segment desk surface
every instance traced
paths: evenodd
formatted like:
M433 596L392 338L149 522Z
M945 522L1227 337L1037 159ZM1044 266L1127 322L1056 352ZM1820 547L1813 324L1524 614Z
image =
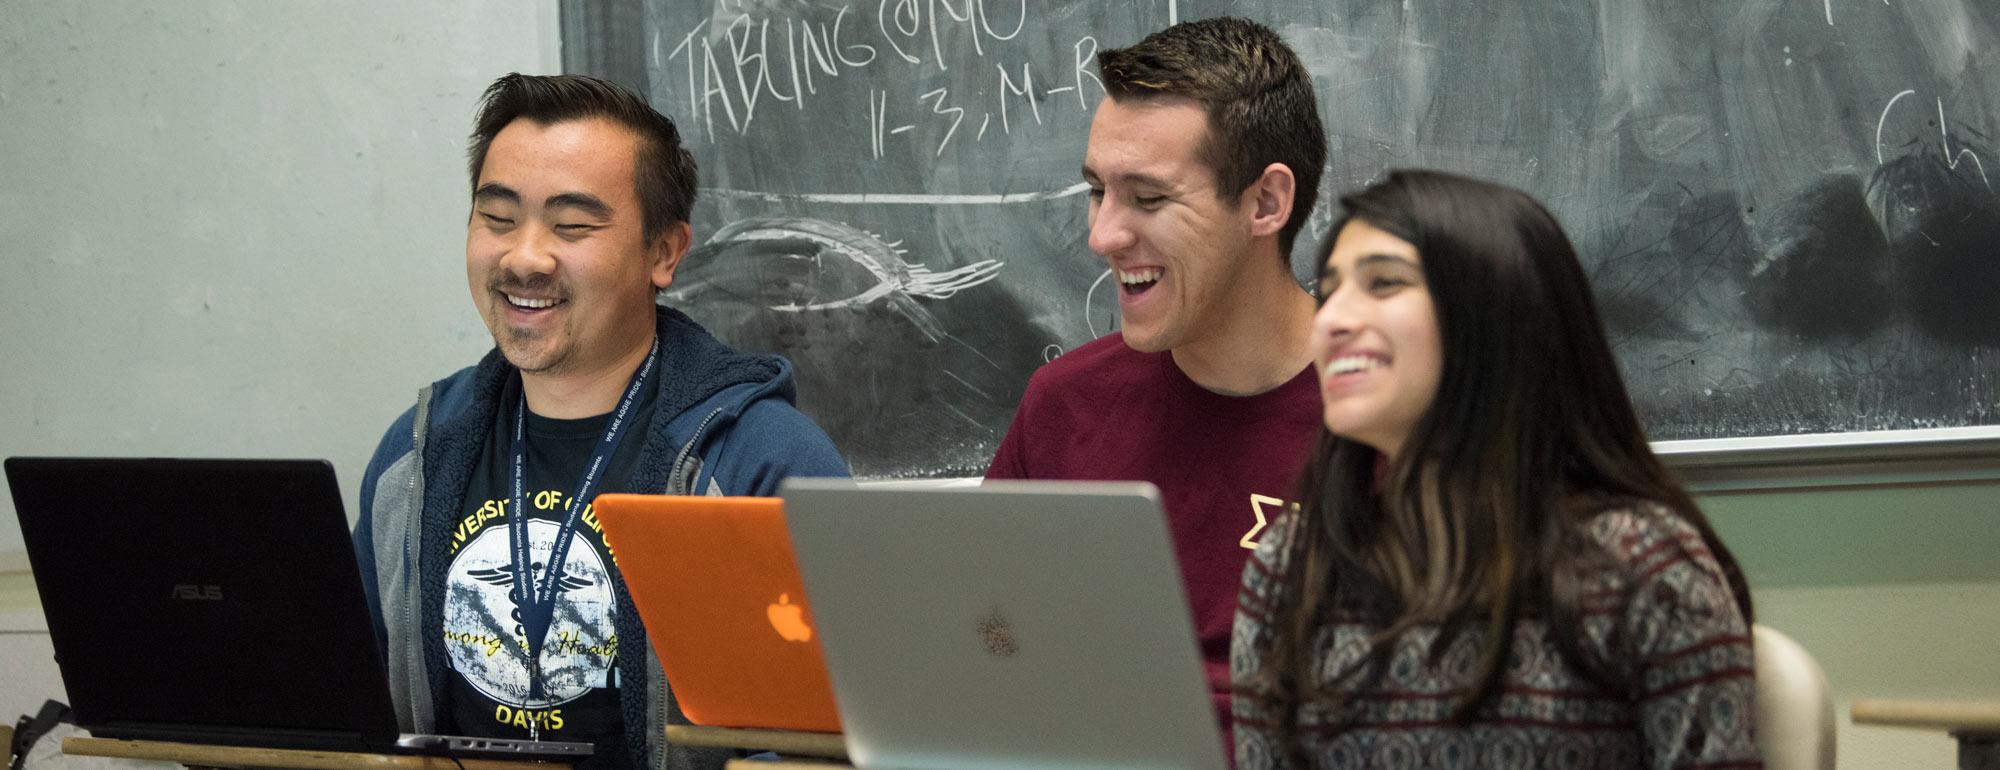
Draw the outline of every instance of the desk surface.
M785 760L771 761L747 759L729 759L724 766L724 770L851 770L852 765L831 760Z
M461 770L568 770L570 764L562 763L468 758L457 760L429 756L293 750L206 745L153 741L133 741L71 736L63 741L63 753L72 755L172 761L183 764L231 768L284 768L292 770Z
M2000 702L1936 701L1861 699L1852 702L1850 712L1853 723L1860 724L1919 728L1968 733L2000 734Z
M667 725L664 732L669 743L688 746L776 751L781 754L831 758L845 760L847 756L843 735L836 733L823 733L777 730L730 728L687 725Z

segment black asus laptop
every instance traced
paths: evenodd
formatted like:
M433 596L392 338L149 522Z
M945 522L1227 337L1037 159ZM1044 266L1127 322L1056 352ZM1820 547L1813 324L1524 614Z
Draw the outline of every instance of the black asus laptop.
M15 458L5 460L5 469L61 674L78 724L101 737L319 750L577 760L592 754L590 743L399 735L385 673L364 596L332 466L323 461Z

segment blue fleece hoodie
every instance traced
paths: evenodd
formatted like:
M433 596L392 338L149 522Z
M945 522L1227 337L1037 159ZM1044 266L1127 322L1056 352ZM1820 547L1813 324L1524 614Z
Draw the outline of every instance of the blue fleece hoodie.
M476 364L420 390L417 404L398 418L384 436L362 480L360 517L354 532L356 552L388 666L400 724L408 732L435 732L448 675L442 625L450 523L462 516L466 490L500 410L499 394L516 371L495 349ZM602 492L768 496L789 476L848 476L848 470L825 433L795 408L791 364L782 358L734 352L681 312L661 306L656 316L661 351L654 412L631 478L605 478ZM621 577L613 582L618 604L617 631L623 649L643 653L618 656L620 695L632 757L648 770L721 767L726 753L666 745L663 726L688 723L674 700Z

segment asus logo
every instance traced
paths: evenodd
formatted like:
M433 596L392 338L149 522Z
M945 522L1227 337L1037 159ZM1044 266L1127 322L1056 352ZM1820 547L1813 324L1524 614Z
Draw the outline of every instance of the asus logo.
M224 599L220 585L208 585L178 584L173 587L171 598L178 600L203 601L220 601Z

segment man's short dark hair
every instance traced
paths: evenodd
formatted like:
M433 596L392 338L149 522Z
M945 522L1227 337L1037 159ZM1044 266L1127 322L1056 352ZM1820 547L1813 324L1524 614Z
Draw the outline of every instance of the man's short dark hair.
M1218 196L1240 196L1272 161L1287 164L1297 181L1291 216L1280 231L1280 255L1288 264L1291 246L1314 206L1328 146L1308 73L1294 52L1271 28L1243 19L1226 17L1183 22L1150 35L1131 47L1101 51L1096 59L1108 97L1119 100L1186 98L1204 106L1209 132L1199 156L1215 175Z
M490 143L500 131L517 119L527 119L541 126L589 118L604 118L633 131L640 140L635 162L635 188L642 207L642 230L648 243L659 237L672 224L689 220L696 193L696 162L682 144L676 125L630 90L609 81L582 75L533 76L511 73L496 80L483 95L469 149L469 170L475 190Z

